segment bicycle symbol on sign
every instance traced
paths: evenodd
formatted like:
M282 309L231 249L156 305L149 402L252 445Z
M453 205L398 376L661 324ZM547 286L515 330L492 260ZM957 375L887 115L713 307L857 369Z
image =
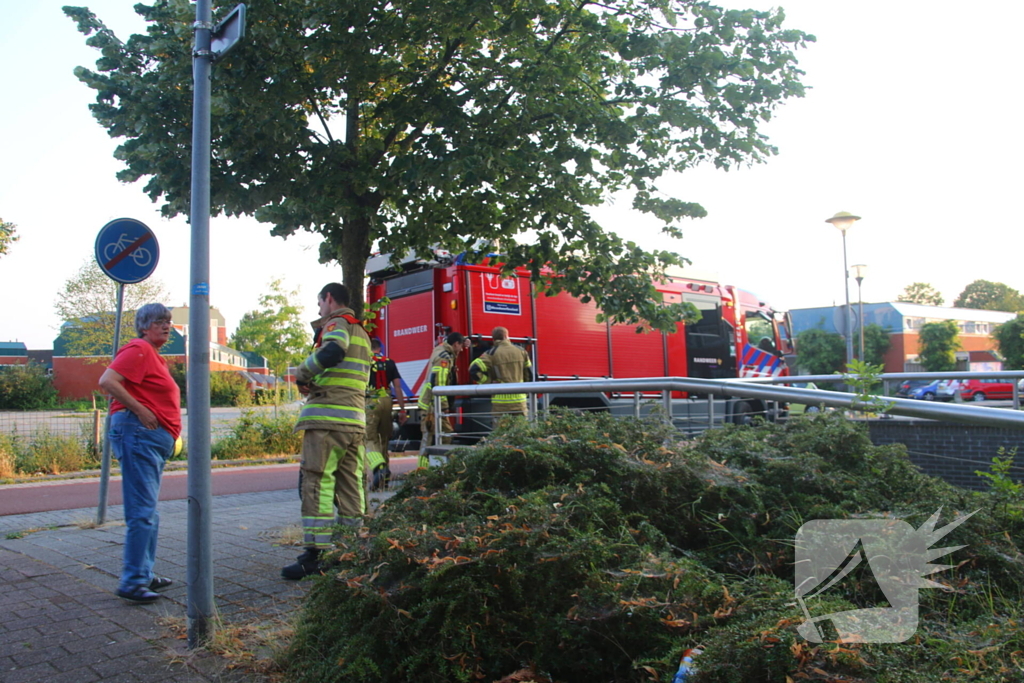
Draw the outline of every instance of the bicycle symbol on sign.
M133 243L126 233L122 233L117 241L106 246L103 251L104 260L108 262ZM143 268L149 265L152 260L152 255L150 251L144 247L140 246L131 252L128 256L135 262L136 266Z

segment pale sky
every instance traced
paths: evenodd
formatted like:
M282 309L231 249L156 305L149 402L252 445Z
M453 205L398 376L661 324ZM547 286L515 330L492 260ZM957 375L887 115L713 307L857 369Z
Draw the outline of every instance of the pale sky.
M968 7L951 1L865 0L856 3L798 0L777 3L786 8L787 26L817 35L818 41L799 53L808 95L779 107L774 120L763 129L781 153L762 166L726 173L706 167L662 183L666 193L704 205L710 216L683 224L685 238L677 243L658 237L643 216L631 214L626 196L596 213L602 223L647 247L671 249L691 259L699 270L717 272L723 282L752 290L779 310L830 305L844 300L841 235L823 220L842 210L864 217L848 234L849 263L870 266L862 287L864 302L891 301L912 281L930 282L945 296L947 306L971 280L988 279L1022 290L1020 187L1024 141L1020 121L1024 110L1016 33L1024 23L1024 4L1018 0L992 0ZM170 293L169 306L188 302L190 230L184 218L164 221L137 184L124 186L114 178L121 165L111 157L118 142L109 138L87 110L94 94L73 76L75 65L94 67L97 54L59 9L68 0L0 0L0 84L4 102L0 109L0 218L17 224L21 238L0 261L0 341L21 340L31 349L50 348L59 324L52 306L64 282L92 255L97 231L112 218L133 217L155 230L162 256L155 275ZM211 220L211 303L226 315L229 334L274 277L301 291L309 320L316 317L315 294L325 282L341 279L340 267L317 264L317 236L305 234L282 241L253 219ZM93 0L85 3L123 39L144 29L129 0ZM766 9L773 2L730 0L722 5ZM851 301L857 301L856 283L851 279Z

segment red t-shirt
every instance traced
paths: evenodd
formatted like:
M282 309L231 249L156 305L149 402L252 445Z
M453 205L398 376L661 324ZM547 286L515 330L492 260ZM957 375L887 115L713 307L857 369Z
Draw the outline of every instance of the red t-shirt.
M131 395L143 405L154 413L159 423L176 439L181 433L180 389L170 373L166 362L159 354L153 345L141 338L137 338L128 343L119 350L109 368L113 370L125 378L123 385ZM111 414L127 408L114 398L111 405Z

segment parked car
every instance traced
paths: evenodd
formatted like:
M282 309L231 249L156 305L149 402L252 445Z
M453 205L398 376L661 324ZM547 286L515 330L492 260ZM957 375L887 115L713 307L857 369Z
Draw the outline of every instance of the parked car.
M966 380L961 383L961 397L966 401L982 401L988 399L1012 399L1013 387L1012 379L987 379L974 379Z
M932 382L934 380L922 379L908 379L901 382L895 394L898 397L910 397L913 390L924 386Z
M935 380L923 386L912 389L909 394L910 398L929 401L950 401L954 399L955 395L955 389L951 384L952 380Z

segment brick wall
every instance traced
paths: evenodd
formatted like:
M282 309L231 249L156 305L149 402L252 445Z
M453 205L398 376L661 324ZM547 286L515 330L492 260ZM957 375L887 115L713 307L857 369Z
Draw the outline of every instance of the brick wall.
M1014 447L1018 450L1012 475L1015 479L1024 480L1024 431L1002 428L946 423L924 420L873 420L868 423L870 438L875 445L898 443L905 444L911 459L924 473L939 477L950 483L966 488L982 490L987 488L987 481L975 474L976 470L988 471L993 457L997 456L1000 447L1006 448L1007 456Z

